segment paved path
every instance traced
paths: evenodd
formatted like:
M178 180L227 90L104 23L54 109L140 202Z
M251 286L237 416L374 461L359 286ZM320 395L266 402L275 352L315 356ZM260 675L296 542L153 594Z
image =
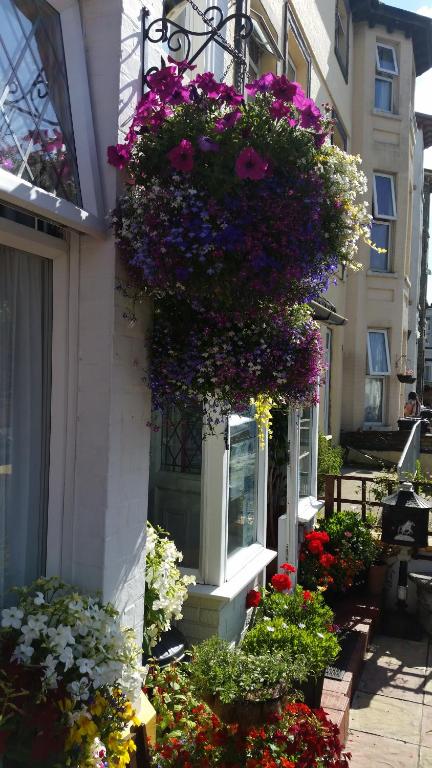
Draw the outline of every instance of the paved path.
M426 638L423 642L408 641L380 635L375 637L367 655L366 661L350 712L350 734L346 750L352 752L351 768L432 768L432 648Z

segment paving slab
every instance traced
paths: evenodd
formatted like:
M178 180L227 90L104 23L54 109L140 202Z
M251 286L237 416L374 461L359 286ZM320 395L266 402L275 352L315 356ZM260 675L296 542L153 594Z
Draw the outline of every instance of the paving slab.
M427 666L427 642L408 640L380 635L375 637L366 655L366 659L374 662L377 666L386 668L403 670L415 668L422 669L424 674Z
M372 694L378 694L390 697L414 702L423 703L425 675L425 667L409 667L405 666L401 669L395 666L379 666L374 659L370 659L365 665L358 686L358 690ZM432 692L432 680L431 682L431 694Z
M425 747L420 747L420 754L419 759L418 768L432 768L432 749Z
M417 768L418 751L419 749L417 745L402 742L397 740L358 731L350 730L349 737L344 750L353 754L350 763L350 768ZM432 768L432 764L424 763L423 768Z
M432 710L429 706L425 706L423 712L421 731L421 745L428 748L432 748Z
M352 729L414 744L420 744L422 716L422 704L380 695L375 695L357 691L354 697L350 714L350 725Z

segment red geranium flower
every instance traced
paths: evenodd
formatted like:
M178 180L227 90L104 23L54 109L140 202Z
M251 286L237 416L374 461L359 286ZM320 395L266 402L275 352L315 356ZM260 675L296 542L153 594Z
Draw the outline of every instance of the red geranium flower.
M271 583L275 590L279 592L282 592L291 588L291 581L290 577L286 574L276 574L271 578Z
M310 539L308 542L308 548L311 553L317 555L322 555L324 550L323 551L323 546L320 540L316 539Z
M292 565L288 563L284 563L281 565L281 569L288 573L294 573L296 572L296 568Z
M260 604L261 600L261 593L256 590L252 589L247 593L246 600L246 607L249 608L253 607L254 608L258 606Z
M311 592L308 590L304 590L303 593L303 601L306 602L313 600L313 596Z
M320 565L327 569L332 567L336 561L336 559L332 554L328 553L324 553L320 558Z

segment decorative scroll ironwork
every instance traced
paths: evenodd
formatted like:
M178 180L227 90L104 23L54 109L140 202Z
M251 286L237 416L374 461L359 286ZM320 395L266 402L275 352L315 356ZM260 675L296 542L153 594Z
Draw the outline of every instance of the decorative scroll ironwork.
M181 53L181 59L193 64L209 45L213 42L231 56L234 64L234 84L238 90L243 91L247 61L244 55L244 44L253 32L253 23L251 17L242 11L242 0L237 0L235 13L224 16L223 11L216 5L209 7L204 11L200 10L193 1L188 0L189 4L202 19L206 27L201 31L187 29L166 15L147 24L149 13L145 8L143 15L143 48L146 43L161 44L165 45L169 55L174 55ZM234 47L229 43L223 33L230 22L234 22ZM157 71L158 67L154 66L143 72L143 88L148 85L147 77ZM166 65L165 57L161 56L160 68ZM194 50L193 41L198 40L198 48Z

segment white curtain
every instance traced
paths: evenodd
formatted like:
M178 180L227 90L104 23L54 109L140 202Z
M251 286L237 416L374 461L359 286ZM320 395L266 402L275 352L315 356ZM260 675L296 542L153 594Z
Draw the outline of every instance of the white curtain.
M45 570L47 490L51 367L50 363L52 306L51 265L48 260L0 245L0 605L11 601L9 591L12 586L28 583Z

